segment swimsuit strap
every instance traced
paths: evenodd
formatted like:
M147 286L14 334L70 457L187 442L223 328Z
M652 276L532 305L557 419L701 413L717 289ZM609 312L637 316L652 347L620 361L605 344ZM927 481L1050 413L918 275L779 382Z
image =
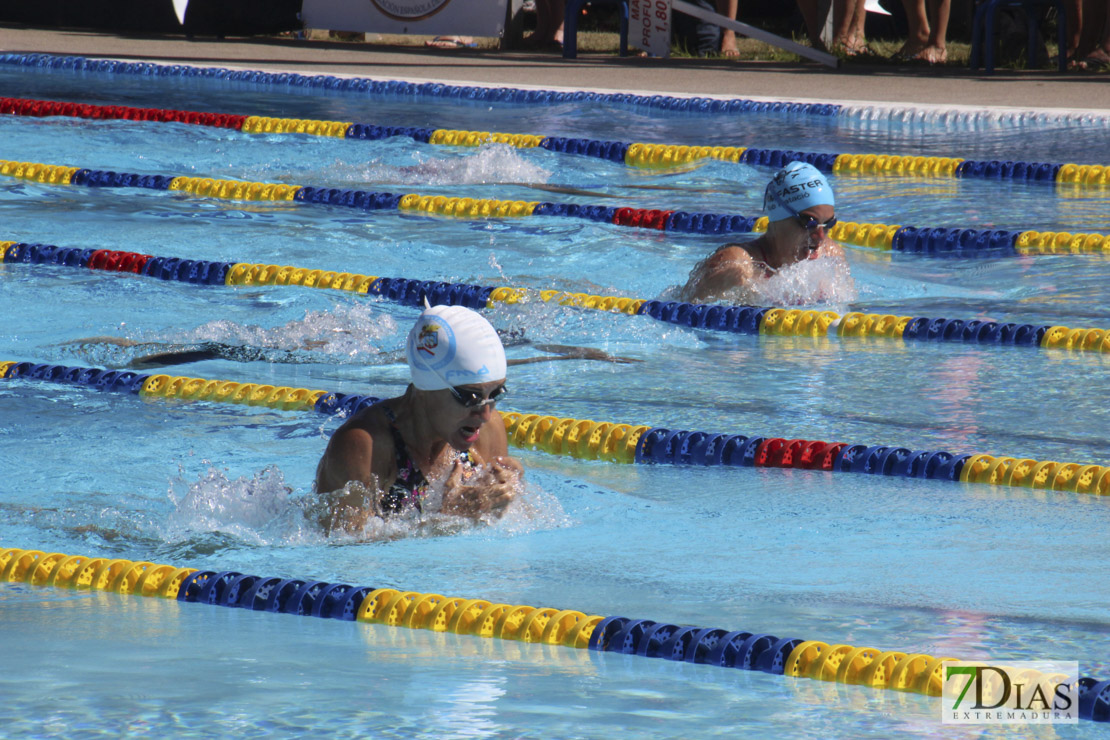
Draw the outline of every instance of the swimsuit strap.
M395 450L395 461L397 468L397 478L380 501L383 513L398 513L409 506L420 510L420 500L427 491L428 482L413 460L396 424L396 414L387 406L382 406L383 410L390 423L390 431Z
M761 259L757 260L752 256L752 261L760 265L762 265L765 279L772 276L778 271L774 268L770 267L766 260L766 251L762 244L757 241L753 241L752 244L759 244L760 255Z
M421 510L420 501L426 493L429 485L424 475L416 465L409 453L396 423L396 415L390 407L382 405L382 409L390 423L390 431L395 450L395 460L398 472L397 478L380 501L383 514L399 513L406 508ZM475 466L469 450L456 454L456 459L460 460L467 469Z

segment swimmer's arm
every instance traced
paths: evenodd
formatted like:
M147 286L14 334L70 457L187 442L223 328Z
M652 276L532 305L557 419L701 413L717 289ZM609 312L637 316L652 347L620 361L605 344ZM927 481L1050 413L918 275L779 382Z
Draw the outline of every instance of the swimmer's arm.
M691 302L703 302L717 298L729 290L747 285L753 281L756 274L755 265L749 253L739 245L729 244L720 248L695 269L695 273L681 292L681 299Z
M375 460L375 450L372 435L362 427L340 427L332 437L318 465L316 479L316 492L326 496L324 510L319 513L318 520L328 534L335 530L344 530L354 533L360 531L369 517L381 515L381 490L378 483L388 471L379 470L383 465Z
M330 440L317 468L316 483L317 491L322 492L334 491L351 481L357 481L367 485L373 478L374 443L371 434L363 428L345 426L337 430Z

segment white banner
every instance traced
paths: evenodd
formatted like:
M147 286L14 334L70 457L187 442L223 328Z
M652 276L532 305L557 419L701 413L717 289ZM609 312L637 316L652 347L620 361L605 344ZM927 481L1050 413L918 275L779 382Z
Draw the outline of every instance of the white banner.
M671 0L629 0L629 45L640 49L655 57L668 57L671 40Z
M499 37L504 29L507 0L302 0L302 18L306 28L339 31L425 35L457 35Z

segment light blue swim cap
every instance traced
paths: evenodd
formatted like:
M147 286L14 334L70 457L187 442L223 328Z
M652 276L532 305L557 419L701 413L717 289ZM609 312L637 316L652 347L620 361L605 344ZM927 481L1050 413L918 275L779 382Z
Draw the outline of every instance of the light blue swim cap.
M763 208L768 214L769 221L777 221L793 217L805 209L818 205L835 206L833 192L825 176L813 165L799 161L795 161L788 164L775 175L766 188Z

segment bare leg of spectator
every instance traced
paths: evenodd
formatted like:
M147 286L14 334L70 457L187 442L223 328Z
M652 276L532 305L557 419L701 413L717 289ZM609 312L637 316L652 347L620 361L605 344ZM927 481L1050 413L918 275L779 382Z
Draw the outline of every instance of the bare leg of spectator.
M864 26L866 18L865 0L834 0L834 48L841 49L850 56L866 52L866 41L864 31Z
M929 0L930 32L927 47L917 54L915 58L923 60L931 64L942 64L947 61L946 44L946 34L950 11L951 0Z
M1085 71L1100 72L1110 72L1110 0L1092 0L1086 4L1083 13L1083 31L1084 41L1094 35L1093 49L1084 55L1078 66ZM1078 53L1083 53L1087 47L1082 41Z
M850 38L856 49L865 50L867 47L867 42L865 34L865 28L867 13L866 6L866 0L856 0L852 23L850 27Z
M561 46L563 41L563 36L565 16L565 4L564 0L548 0L552 9L552 21L553 29L550 40L551 41Z
M908 37L902 48L894 56L905 61L914 58L929 45L930 37L930 26L925 4L925 0L902 0L909 28Z
M822 26L821 20L819 17L817 0L796 0L798 8L802 14L810 44L813 48L822 51L827 50L821 38Z
M736 41L735 32L730 29L722 28L721 31L720 52L722 56L729 57L738 57L739 53ZM716 6L718 14L725 16L731 19L736 19L738 10L738 0L716 0Z
M564 0L537 0L536 8L537 14L537 23L535 31L524 40L524 46L542 50L554 44L562 44L565 7Z
M1077 52L1080 45L1081 31L1083 24L1083 0L1066 0L1067 40L1067 49L1061 52L1066 54L1067 63L1069 68L1075 68L1077 61Z

